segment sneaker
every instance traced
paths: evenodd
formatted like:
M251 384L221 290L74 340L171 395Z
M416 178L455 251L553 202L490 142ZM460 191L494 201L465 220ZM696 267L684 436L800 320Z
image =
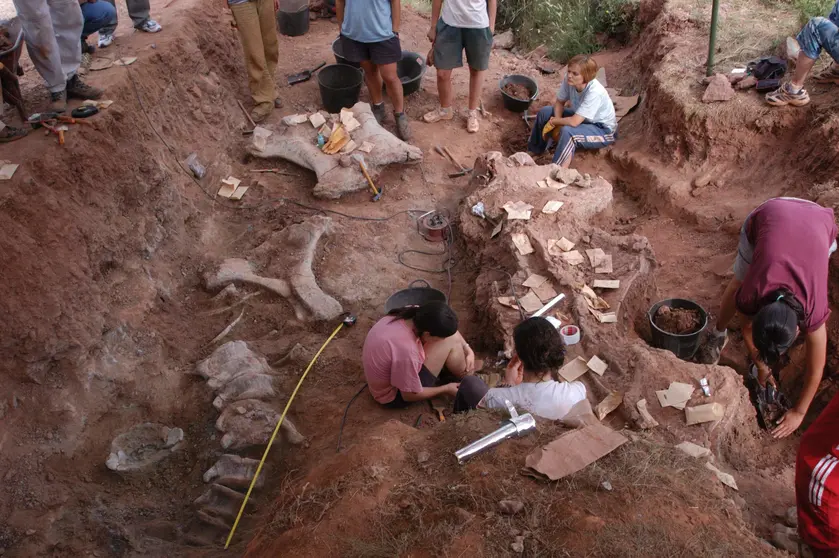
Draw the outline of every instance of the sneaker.
M710 364L714 365L718 364L722 351L726 346L728 341L727 330L720 334L712 327L708 333L705 344L700 349L697 355L697 361L703 364Z
M802 106L807 105L810 101L809 95L805 89L801 88L798 92L794 92L790 83L788 82L782 85L776 90L766 94L765 98L767 103L773 106L783 106L788 105L797 106Z
M270 102L264 102L256 105L252 110L250 114L251 118L255 123L259 123L265 120L271 114L274 109L274 103Z
M409 127L409 121L407 116L404 112L402 113L394 113L396 123L396 127L397 135L400 139L404 141L408 141L411 139L411 135Z
M469 110L467 117L467 123L466 128L468 133L476 133L479 131L478 110Z
M109 46L114 42L115 38L113 34L109 33L101 33L100 31L98 42L98 48L105 48Z
M62 113L66 111L67 99L67 94L66 90L63 90L59 92L51 92L50 97L49 112Z
M78 75L74 75L71 79L67 81L66 90L66 96L69 98L73 98L86 100L93 99L99 99L103 94L103 90L92 86L85 83L80 79Z
M163 29L154 19L148 19L140 25L135 28L139 30L148 33L155 33L159 32Z
M386 114L385 112L384 103L377 104L372 104L371 107L372 112L378 124L381 126L384 122Z
M813 77L813 81L816 83L825 84L835 84L839 85L839 65L834 63L825 70L818 74Z
M437 109L428 113L423 116L423 121L427 123L435 123L441 121L447 120L452 120L454 115L451 107L445 108L441 107Z

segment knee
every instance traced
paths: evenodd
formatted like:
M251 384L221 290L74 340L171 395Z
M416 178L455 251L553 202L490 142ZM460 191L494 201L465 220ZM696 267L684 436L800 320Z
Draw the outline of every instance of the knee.
M438 82L443 81L441 82L446 82L450 81L452 73L452 70L444 70L438 69L437 72L437 78Z
M539 110L537 114L537 117L542 120L546 121L552 117L554 110L552 106L546 106Z
M459 380L460 385L459 389L466 390L470 392L474 392L480 390L485 386L485 382L477 376L473 375L465 376Z

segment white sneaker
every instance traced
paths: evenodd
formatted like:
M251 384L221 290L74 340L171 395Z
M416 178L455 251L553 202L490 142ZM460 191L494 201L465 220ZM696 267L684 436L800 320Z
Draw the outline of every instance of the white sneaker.
M115 38L113 34L106 34L100 33L98 41L98 48L105 48L109 46L114 42Z
M141 31L149 33L154 33L161 32L162 28L155 20L151 19L147 19L146 21L136 28Z

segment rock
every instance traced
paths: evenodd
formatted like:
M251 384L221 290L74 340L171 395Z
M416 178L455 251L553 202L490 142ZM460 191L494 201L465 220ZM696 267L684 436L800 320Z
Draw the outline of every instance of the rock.
M771 541L775 547L788 552L796 556L798 552L798 547L799 537L796 529L793 529L781 524L775 524L773 527L773 533Z
M694 187L701 188L706 186L711 183L713 177L713 173L706 173L696 177L693 182Z
M179 449L184 438L183 429L170 427L156 423L144 423L135 426L115 438L111 444L111 452L106 462L106 466L111 470L123 472L141 470L165 458Z
M430 458L430 453L427 451L423 450L418 453L416 458L418 463L421 464L426 463Z
M524 551L524 536L517 536L515 540L511 545L511 549L518 554L522 554Z
M501 500L499 503L499 509L502 514L509 515L514 515L518 513L524 509L524 505L521 501L515 500Z
M798 525L798 520L797 509L794 505L786 510L785 517L785 524L790 527L797 529Z
M512 166L536 166L536 164L532 157L526 153L522 152L519 152L512 155L508 158L508 164Z
M725 74L716 74L710 78L710 80L701 100L706 103L729 101L734 97L735 93L728 78Z
M734 495L733 495L732 499L736 506L741 509L746 508L747 504L746 500L740 496L736 494Z
M735 88L738 90L746 90L752 88L756 86L758 80L753 76L747 76L741 80L736 84Z
M608 481L603 481L601 484L602 488L607 491L611 491L614 489L613 488L612 484Z
M575 169L568 169L557 166L550 171L550 176L555 180L564 184L571 185L577 181L583 179L583 176Z
M493 40L493 49L511 49L514 45L515 39L512 30L508 30L500 34L494 35Z

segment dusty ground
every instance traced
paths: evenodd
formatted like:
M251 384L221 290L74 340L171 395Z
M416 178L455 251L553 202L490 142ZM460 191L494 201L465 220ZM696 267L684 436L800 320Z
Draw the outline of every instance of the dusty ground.
M329 203L310 197L314 176L283 162L276 165L295 176L260 175L239 205L212 198L219 179L266 165L245 155L244 118L235 101L249 102L238 42L222 3L152 1L152 14L166 29L156 36L132 33L122 2L119 41L100 55L139 57L136 64L89 75L115 102L90 129L71 130L63 150L39 133L0 149L3 158L22 164L13 180L0 187L0 261L5 287L0 385L0 545L6 556L185 555L178 534L195 516L190 503L205 490L200 477L220 453L209 389L187 372L213 349L206 345L238 312L205 315L220 306L201 286L201 273L224 256L246 256L272 233L313 213L279 198L369 218L385 218L410 209L445 209L453 215L472 187L468 178L448 179L449 165L432 150L445 143L464 165L491 149L511 153L524 148L527 131L519 116L504 111L496 83L509 72L537 76L541 91L534 107L551 102L560 76L539 76L531 61L495 51L483 96L490 115L477 136L467 136L463 119L431 126L417 120L437 103L433 69L425 75L422 91L407 100L416 141L426 157L422 166L389 169L379 180L386 185L385 199L374 205L363 192ZM690 434L673 408L655 412L663 427L632 442L599 464L557 485L543 485L517 475L523 454L557 434L556 425L541 425L538 437L519 441L462 469L454 466L449 452L493 426L493 417L469 416L440 425L425 406L397 412L381 409L364 393L351 408L341 455L334 455L343 406L364 382L357 350L389 295L419 277L447 292L447 274L415 271L397 263L402 250L439 250L418 237L412 220L403 213L385 221L357 221L333 214L336 230L321 241L315 270L320 286L359 316L359 325L336 338L313 369L290 414L309 440L306 449L276 452L269 462L267 487L257 495L258 509L240 525L235 552L272 556L292 548L310 555L508 555L512 531L526 532L525 556L620 555L735 556L758 554L776 513L792 503L793 458L798 438L775 442L743 423L713 450L740 483L739 495L719 486L709 473L673 451L671 445ZM833 187L812 188L828 179L835 161L836 120L835 95L819 88L809 109L768 111L753 92L739 95L735 106L713 109L699 104L701 69L695 55L702 34L674 3L647 5L649 29L636 47L600 55L613 86L644 93L643 106L621 122L621 141L606 153L577 157L575 167L604 177L614 185L614 203L590 223L613 235L643 235L655 253L654 278L660 297L689 297L713 312L727 276L741 220L755 204L772 195L830 196ZM283 299L264 295L248 300L244 317L229 338L244 339L274 362L297 342L313 355L333 325L298 323ZM103 467L114 435L144 420L182 427L188 447L148 475L117 475ZM481 266L459 236L454 244L451 298L468 339L490 357L500 348L483 335L476 281ZM281 38L280 77L330 60L336 25L319 19L304 38ZM319 107L317 82L280 89L287 107L271 118ZM406 10L401 37L405 49L426 53L427 19ZM31 112L43 106L47 95L28 62L23 90ZM187 178L180 163L193 151L210 169L200 184ZM517 498L527 504L522 516L499 516L494 504L501 498ZM605 387L640 392L651 389L617 373L604 377ZM428 269L440 268L443 256L405 255L405 262ZM456 108L465 108L466 74L455 72ZM724 356L735 369L743 367L742 344L733 343ZM702 189L692 187L694 177L710 172L714 178ZM833 390L828 380L811 416L820 410ZM795 164L778 164L784 146L791 146ZM283 388L290 392L300 371L290 367ZM610 425L633 424L623 412ZM423 449L432 456L426 463L416 463ZM601 481L610 480L614 491L603 491ZM831 349L838 334L831 320Z

